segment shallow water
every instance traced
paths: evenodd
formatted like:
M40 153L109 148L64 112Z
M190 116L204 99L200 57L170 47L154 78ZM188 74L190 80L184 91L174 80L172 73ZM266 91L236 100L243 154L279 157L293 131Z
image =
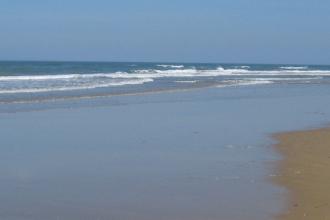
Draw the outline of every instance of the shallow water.
M330 88L325 85L290 85L277 84L228 88L197 89L191 91L75 100L46 102L40 103L4 104L0 105L0 134L1 138L0 159L0 218L6 220L22 220L61 219L65 220L84 219L151 219L191 219L259 220L270 219L285 207L285 190L273 185L268 180L269 176L276 175L273 165L279 158L271 146L272 142L269 135L274 132L319 126L330 121Z

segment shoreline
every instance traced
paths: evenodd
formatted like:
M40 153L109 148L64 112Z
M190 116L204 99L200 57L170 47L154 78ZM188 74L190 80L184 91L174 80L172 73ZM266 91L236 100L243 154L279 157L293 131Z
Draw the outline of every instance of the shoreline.
M323 220L330 219L330 190L329 186L330 178L330 128L322 128L317 129L279 133L272 136L279 142L275 145L275 149L284 157L276 167L280 174L271 179L276 184L286 188L289 193L285 213L278 215L276 219L285 220L302 220L300 219Z
M0 99L0 104L8 105L23 104L44 103L48 103L60 101L70 101L91 99L100 98L122 97L129 96L139 96L157 94L169 93L186 92L211 88L218 88L233 87L238 86L236 85L224 86L222 87L222 86L218 84L213 84L215 85L198 86L194 86L182 88L160 89L157 90L139 91L123 93L105 93L95 94L85 95L69 96L67 97L61 96L50 98L35 99L14 101L1 101ZM256 84L256 86L263 85L261 84ZM250 85L240 85L243 86L252 86ZM73 91L68 91L71 92Z

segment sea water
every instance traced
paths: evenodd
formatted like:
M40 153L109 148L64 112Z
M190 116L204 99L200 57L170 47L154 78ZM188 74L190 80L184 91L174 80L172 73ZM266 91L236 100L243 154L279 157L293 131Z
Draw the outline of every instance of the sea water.
M300 65L266 65L230 64L166 63L117 63L69 62L0 62L0 102L2 103L50 100L83 97L116 95L151 92L169 90L175 90L215 86L220 87L253 85L258 84L306 84L310 83L315 84L326 84L330 82L330 66Z

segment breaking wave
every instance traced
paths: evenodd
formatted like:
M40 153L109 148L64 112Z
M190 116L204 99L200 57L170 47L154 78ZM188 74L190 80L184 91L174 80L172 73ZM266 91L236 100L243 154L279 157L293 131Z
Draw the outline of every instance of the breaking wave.
M305 70L309 68L306 66L282 66L284 67L280 67L280 69L289 70Z
M206 69L188 68L184 69L182 65L157 65L176 69L148 69L136 70L129 72L99 73L91 74L69 74L47 75L22 75L0 76L0 94L25 93L35 93L59 91L81 90L122 86L131 85L141 85L147 83L151 83L160 79L165 78L168 82L177 83L202 83L204 79L208 81L214 80L220 84L226 84L227 80L231 82L227 84L246 85L261 84L287 81L300 82L310 80L322 79L322 77L330 76L330 70L311 70L306 67L280 67L280 69L270 70L254 70L247 66L240 66L225 69L221 66L213 69Z
M172 65L164 64L160 64L156 66L159 66L157 67L168 68L179 68L177 69L181 68L184 68L184 65Z

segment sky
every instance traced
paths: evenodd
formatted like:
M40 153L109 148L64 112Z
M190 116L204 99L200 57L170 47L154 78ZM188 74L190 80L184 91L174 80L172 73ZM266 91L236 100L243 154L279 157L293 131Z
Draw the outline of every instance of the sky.
M330 0L324 0L55 0L0 0L0 60L47 60L80 61L153 61L186 62L254 63L330 64Z

